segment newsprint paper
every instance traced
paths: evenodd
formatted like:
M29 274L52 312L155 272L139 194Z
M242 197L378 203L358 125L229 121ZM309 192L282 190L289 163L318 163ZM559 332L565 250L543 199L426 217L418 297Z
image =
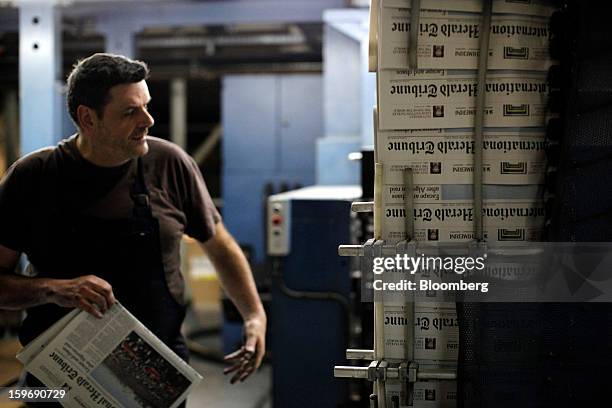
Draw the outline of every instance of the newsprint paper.
M170 408L178 406L202 378L199 374L164 344L121 305L117 303L105 313L101 320L83 311L75 309L21 350L17 356L27 370L50 388L66 388L68 398L60 401L63 406L70 408L74 407L133 408L141 407Z
M379 111L379 130L404 129L473 128L476 111L477 80L475 71L423 70L381 70L378 79ZM530 72L502 72L488 73L485 88L486 95L484 123L486 127L543 127L547 118L547 109L548 87L546 73Z
M413 395L413 400L411 405L406 404L406 393L405 388L396 380L388 380L386 383L386 400L389 401L388 406L392 406L391 404L392 398L399 396L400 408L455 408L457 405L457 385L456 381L418 381L414 384Z
M439 129L429 130L401 130L377 132L377 155L379 162L383 163L385 194L390 193L392 187L403 184L403 169L412 168L415 184L472 184L474 176L474 134L472 130L462 131ZM485 184L543 184L546 168L546 145L544 130L491 130L484 131L483 150L483 178ZM383 202L387 203L399 201L392 196L387 196ZM403 197L396 197L403 202Z
M418 48L417 53L419 59L418 64L420 69L478 69L482 15L460 13L448 11L422 11L420 15ZM549 34L548 19L525 16L492 16L487 67L493 70L501 69L546 71L553 64L549 52ZM408 61L410 22L410 9L383 7L380 16L380 69L408 68Z
M421 302L414 310L413 330L414 338L414 360L420 364L435 364L443 366L456 364L458 353L459 326L454 303L448 303L446 308L429 307ZM384 304L384 327L385 341L384 345L385 359L402 361L406 359L406 338L410 329L406 308L402 305L392 305Z
M541 240L545 219L545 205L543 200L502 199L488 199L483 202L484 207L482 211L484 232L486 239L491 242L513 242L536 241ZM475 239L474 232L474 208L472 200L448 200L439 203L419 204L414 205L414 239L418 241L439 242L467 242ZM405 210L403 204L385 204L382 216L382 237L388 244L393 244L405 239Z
M550 0L493 0L492 7L493 14L507 14L526 15L544 17L550 17L556 9ZM422 10L444 10L464 12L481 13L483 8L482 0L422 0L420 4ZM411 8L412 0L380 0L381 7Z

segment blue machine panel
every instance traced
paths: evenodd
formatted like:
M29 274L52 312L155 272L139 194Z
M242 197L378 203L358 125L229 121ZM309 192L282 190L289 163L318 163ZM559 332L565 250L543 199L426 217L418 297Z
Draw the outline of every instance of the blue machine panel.
M222 106L223 140L222 146L223 164L225 170L260 171L277 169L277 156L276 152L277 134L277 81L275 76L267 75L236 75L223 77Z
M307 176L297 173L285 173L280 175L270 171L243 173L245 172L226 171L223 177L223 188L224 204L223 211L224 223L239 243L251 246L256 260L262 260L265 254L265 241L264 228L265 216L264 187L268 182L278 187L281 183L289 181L291 186L298 182L302 184L314 184L314 176Z
M284 171L301 171L312 172L315 167L315 141L322 136L323 128L321 120L313 120L313 118L321 118L323 114L322 102L322 81L320 75L293 75L281 77L280 98L281 125L280 130L280 168Z
M228 75L223 78L222 104L223 138L222 146L223 159L222 191L224 202L223 216L228 229L237 239L240 244L251 246L254 250L254 260L259 263L264 257L264 218L263 194L266 184L272 183L277 193L281 184L293 189L298 183L302 186L314 184L315 175L315 140L321 136L322 122L322 80L320 75L309 74L289 75Z
M333 365L344 364L347 341L348 323L346 309L337 301L294 298L281 289L283 285L294 291L336 292L348 300L350 292L350 274L348 260L337 255L338 244L350 242L350 200L306 200L294 199L290 201L291 207L291 247L289 255L281 258L280 267L276 270L272 293L271 324L271 340L274 353L273 370L273 399L275 408L336 408L348 400L347 382L333 377Z

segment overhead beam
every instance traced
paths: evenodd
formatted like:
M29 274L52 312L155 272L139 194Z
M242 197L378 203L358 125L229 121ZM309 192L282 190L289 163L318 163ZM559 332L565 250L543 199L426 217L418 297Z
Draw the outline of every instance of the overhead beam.
M345 0L229 0L225 1L187 2L166 1L112 2L77 2L63 8L62 14L68 17L93 17L99 22L117 18L116 12L120 10L121 18L125 21L140 27L195 25L210 25L279 23L321 22L324 10L343 7L347 4Z

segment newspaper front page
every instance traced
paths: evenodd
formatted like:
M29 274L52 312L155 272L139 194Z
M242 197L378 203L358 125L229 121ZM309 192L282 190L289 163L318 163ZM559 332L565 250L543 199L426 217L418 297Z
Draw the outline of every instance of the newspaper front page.
M396 194L388 195L392 191L397 192L397 186L403 184L403 171L406 167L412 169L415 184L472 184L474 169L474 136L473 131L440 129L430 130L407 130L379 131L377 137L377 148L379 160L383 165L385 191L387 195L384 199L385 204L404 200ZM546 168L546 143L544 130L513 130L486 130L484 134L483 147L483 179L485 184L543 184Z
M117 303L105 313L102 319L98 319L83 311L74 311L46 332L23 349L17 356L24 364L26 370L34 375L49 388L66 388L68 399L60 402L66 407L101 407L108 408L135 407L174 408L182 402L202 378L199 374L164 344L121 305Z
M468 14L449 11L421 11L420 16L417 56L419 69L463 69L474 70L478 68L482 16L477 14ZM528 16L518 16L498 15L492 17L487 65L488 69L547 71L553 63L549 53L549 34L548 19ZM408 51L411 46L409 42L410 24L410 9L385 7L380 12L380 37L380 69L399 69L408 67Z
M483 202L483 228L488 242L498 242L535 241L540 239L543 230L545 219L545 206L543 200L532 200L510 199L506 200L490 199ZM414 239L418 241L439 242L467 242L475 239L473 227L474 215L473 200L449 200L438 203L418 204L414 205ZM406 238L405 229L405 210L403 204L392 204L385 204L382 210L382 238L388 244L394 244Z
M379 104L379 130L408 129L473 128L476 114L476 97L478 89L475 71L425 70L380 70L378 84ZM546 73L530 72L519 73L513 72L497 72L487 74L486 92L485 119L484 123L486 127L543 127L547 118L547 103L549 90Z

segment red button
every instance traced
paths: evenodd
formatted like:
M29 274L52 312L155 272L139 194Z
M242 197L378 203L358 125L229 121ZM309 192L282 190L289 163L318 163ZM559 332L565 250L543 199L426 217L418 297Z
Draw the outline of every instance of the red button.
M271 221L273 225L280 225L282 222L283 221L282 216L278 215L279 214L275 214L271 216Z

